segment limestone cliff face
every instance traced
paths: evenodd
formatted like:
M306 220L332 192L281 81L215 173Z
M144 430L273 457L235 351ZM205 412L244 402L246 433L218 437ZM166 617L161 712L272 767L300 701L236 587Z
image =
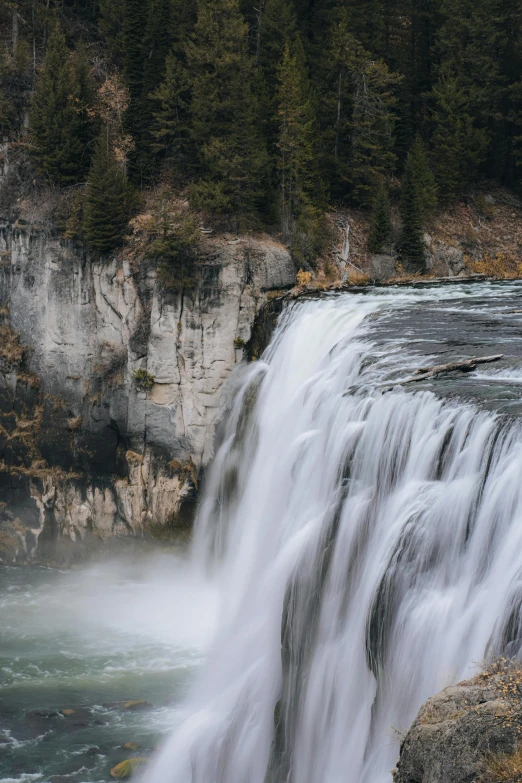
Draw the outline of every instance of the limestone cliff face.
M123 254L101 264L90 259L83 248L45 235L19 220L14 225L2 224L0 236L0 423L0 521L0 557L8 560L32 558L55 562L67 561L114 536L138 536L161 527L187 524L198 483L198 475L212 457L215 425L227 403L226 382L234 365L243 357L242 341L248 342L256 314L272 290L292 286L296 274L287 249L268 238L233 242L206 239L201 251L199 282L195 289L179 293L162 293L153 267ZM144 370L151 389L142 389L134 376Z

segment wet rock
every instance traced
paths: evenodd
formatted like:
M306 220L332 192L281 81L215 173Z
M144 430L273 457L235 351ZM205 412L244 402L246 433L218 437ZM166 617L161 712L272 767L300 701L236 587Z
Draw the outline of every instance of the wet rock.
M400 750L400 758L393 776L394 783L471 783L482 778L487 758L493 754L512 753L519 738L517 722L512 720L513 705L499 694L500 684L497 679L479 676L446 689L426 701L405 737Z
M87 751L86 750L84 755L88 758L96 757L101 756L105 756L108 754L98 746L91 746Z
M133 699L129 700L116 702L106 702L101 705L107 709L121 709L134 711L150 709L153 709L153 705L147 701L143 699Z
M140 746L136 743L131 741L124 743L122 747L123 749L132 751L136 752L140 750Z
M145 700L129 700L122 705L125 710L142 710L153 709L153 705Z
M110 770L111 777L115 779L125 779L131 777L137 769L141 767L148 761L148 757L135 757L119 763Z
M54 710L40 709L42 710L36 710L30 711L26 713L26 717L30 719L51 719L60 717L60 713Z

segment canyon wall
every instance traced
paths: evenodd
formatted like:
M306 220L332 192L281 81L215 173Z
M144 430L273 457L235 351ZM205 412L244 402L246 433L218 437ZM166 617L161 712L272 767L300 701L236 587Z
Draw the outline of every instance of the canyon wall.
M165 293L157 282L155 266L123 252L108 261L94 262L81 245L51 237L28 221L19 220L0 224L0 557L5 563L34 560L65 565L112 541L154 535L190 525L202 470L212 457L215 426L227 403L227 381L235 364L241 361L256 315L274 291L292 286L296 275L288 250L268 237L235 241L211 237L202 239L197 287L183 292Z

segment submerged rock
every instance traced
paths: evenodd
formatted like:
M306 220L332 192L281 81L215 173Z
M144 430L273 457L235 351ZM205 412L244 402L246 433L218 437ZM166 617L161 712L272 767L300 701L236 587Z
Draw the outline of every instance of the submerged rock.
M131 741L124 743L122 747L123 749L132 751L136 752L140 750L140 748L139 744Z
M429 699L422 707L402 743L398 765L393 774L393 783L471 783L477 781L492 783L496 779L489 772L489 768L496 759L512 754L520 741L520 705L516 703L515 694L506 683L514 674L499 675L486 673L447 688Z
M124 709L129 710L136 710L153 709L153 705L145 700L130 700L122 704Z
M154 709L154 706L149 702L144 699L131 699L129 700L114 702L105 702L101 705L106 709L120 709L133 711Z
M136 770L148 761L148 757L134 757L119 763L110 770L111 777L115 779L125 779L131 777Z

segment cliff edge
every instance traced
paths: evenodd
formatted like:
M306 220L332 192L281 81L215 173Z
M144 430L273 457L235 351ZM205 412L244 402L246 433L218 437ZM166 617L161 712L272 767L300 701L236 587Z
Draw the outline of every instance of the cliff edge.
M296 272L287 249L267 236L242 238L206 237L199 251L197 284L187 290L167 292L158 280L157 266L124 250L107 260L95 261L81 244L50 235L28 219L19 218L13 222L6 219L0 224L0 559L4 562L35 561L67 565L114 538L160 534L190 525L200 474L212 456L215 425L227 404L226 383L234 366L241 360L257 314L275 290L293 286Z

